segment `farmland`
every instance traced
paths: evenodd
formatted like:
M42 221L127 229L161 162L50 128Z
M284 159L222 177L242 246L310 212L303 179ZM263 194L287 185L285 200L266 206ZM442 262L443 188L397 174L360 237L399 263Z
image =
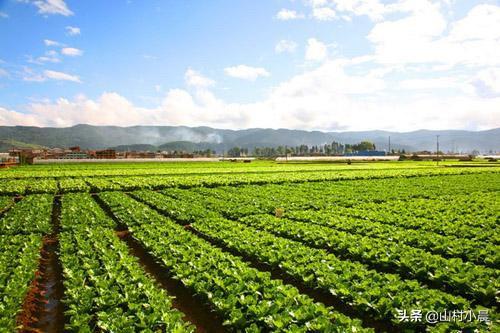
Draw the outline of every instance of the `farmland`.
M249 164L224 162L216 163L38 165L0 171L0 298L0 331L85 332L320 332L498 332L500 291L500 235L498 231L500 206L500 165L496 163L462 162L444 162L437 166L432 162L316 163L279 163L255 161Z

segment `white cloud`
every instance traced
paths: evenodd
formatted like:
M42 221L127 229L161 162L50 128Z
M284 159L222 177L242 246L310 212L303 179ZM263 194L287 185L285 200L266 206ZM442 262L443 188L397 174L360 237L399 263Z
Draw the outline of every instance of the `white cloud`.
M0 77L5 77L9 76L9 73L4 69L0 68Z
M322 61L326 59L328 53L326 44L323 43L314 38L309 38L307 44L305 58L310 61Z
M0 12L0 18L9 18L9 15L8 14L4 12Z
M60 46L61 44L59 42L47 39L44 39L44 43L45 45L50 47L51 46Z
M318 61L313 68L306 66L303 74L294 76L270 89L264 97L252 103L228 103L217 96L211 88L216 82L189 68L185 74L186 89L156 89L164 98L152 108L142 108L116 93L103 93L100 98L92 99L80 96L74 98L32 103L21 112L0 108L0 124L24 124L48 126L66 126L78 123L129 125L137 124L202 125L223 128L238 128L261 127L331 130L357 130L380 129L404 131L422 128L437 129L486 129L500 126L500 26L498 22L498 6L486 5L475 6L465 17L449 23L451 15L447 15L443 0L438 3L425 0L402 0L390 5L381 5L378 1L334 0L310 0L311 8L332 8L339 18L366 15L376 22L368 37L374 52L350 59L329 57L328 46L314 38L308 40L305 57L310 61ZM225 69L240 77L256 79L254 67L240 65ZM24 79L34 81L49 80L48 74L25 70ZM276 45L275 52L292 52L298 46L285 40ZM371 13L366 10L370 7L375 10Z
M44 76L49 79L55 80L70 81L74 82L81 83L80 79L78 76L65 73L56 71L49 70L45 70L44 72Z
M215 81L212 80L206 77L205 77L198 72L190 68L186 71L184 78L185 76L185 78L186 83L190 86L192 86L198 88L207 88L214 85Z
M407 0L397 4L396 10L404 11L408 13L404 18L377 23L368 35L368 38L374 45L378 63L395 64L429 63L451 67L459 64L470 66L493 66L500 65L500 20L498 19L500 7L479 5L473 8L466 17L449 25L442 13L439 5L426 0L413 1ZM488 28L484 27L480 22L487 22ZM445 33L449 30L449 34Z
M479 96L487 98L500 97L500 68L491 68L484 70L480 71L471 83L475 89L476 92Z
M27 114L0 108L0 125L70 126L79 123L102 125L170 125L209 126L221 128L244 128L259 127L331 130L357 130L382 129L404 131L425 128L433 129L452 128L485 129L500 126L500 97L480 98L470 95L438 96L415 94L409 98L402 98L384 93L387 88L383 80L371 74L350 75L344 70L353 61L346 60L326 61L316 69L296 76L274 88L267 97L258 102L243 104L224 102L207 89L197 89L193 94L181 89L173 89L167 92L162 102L151 108L138 107L117 93L104 93L97 101L80 96L70 100L62 98L54 102L32 103L26 107Z
M491 5L483 4L485 5L479 5L475 7L469 12L465 18L452 24L451 31L449 37L450 39L455 41L474 40L494 40L500 38L500 7Z
M83 53L83 51L79 49L70 47L66 47L61 49L61 54L68 56L81 56Z
M203 125L221 128L242 128L261 127L330 130L357 130L380 129L406 131L422 128L437 129L447 128L464 129L486 129L500 126L500 97L481 98L473 94L435 94L414 89L427 83L415 81L404 84L412 88L410 96L395 95L386 84L380 71L368 69L357 74L350 74L350 68L365 64L371 59L366 58L328 60L315 69L295 76L273 88L265 98L252 104L228 103L220 99L211 92L204 78L192 70L186 71L186 81L194 83L196 88L193 93L180 89L173 89L167 92L161 103L151 108L140 108L116 93L104 93L99 99L94 100L79 96L72 100L60 99L54 102L33 103L27 106L27 114L0 108L0 124L6 125L23 124L43 126L66 126L82 123L102 125L156 125L161 124L199 126ZM498 76L478 75L493 89L498 89ZM434 81L434 86L446 87L446 79ZM452 78L449 82L460 81Z
M251 81L255 81L258 77L263 76L261 77L266 77L270 76L269 72L265 68L259 67L253 67L245 65L237 65L239 66L228 67L224 69L225 74L232 77Z
M44 56L38 57L35 61L31 61L31 62L39 64L46 62L56 63L60 62L60 59L58 54L57 51L53 50L49 50L47 51L46 51Z
M23 67L23 72L22 70L21 76L23 81L32 82L42 82L46 80L46 78L43 74L37 73L34 71L29 67Z
M304 18L304 15L296 12L295 10L283 9L282 9L276 14L276 18L280 20L292 20Z
M81 31L79 27L67 26L65 27L67 35L72 36L80 35L81 33Z
M377 0L310 0L306 2L312 9L312 16L317 19L323 20L327 20L335 18L337 13L341 13L344 20L350 21L350 15L361 16L367 16L374 21L378 21L382 19L385 14L390 11L389 6L384 4Z
M65 16L70 16L74 13L69 9L64 0L37 0L31 1L38 9L39 14L57 14Z
M287 52L288 53L294 53L297 47L297 43L293 41L289 40L285 40L283 39L278 42L275 47L275 52L278 53L283 53Z
M319 7L317 8L313 8L313 17L321 21L326 21L333 20L337 18L336 12L331 8L327 7Z

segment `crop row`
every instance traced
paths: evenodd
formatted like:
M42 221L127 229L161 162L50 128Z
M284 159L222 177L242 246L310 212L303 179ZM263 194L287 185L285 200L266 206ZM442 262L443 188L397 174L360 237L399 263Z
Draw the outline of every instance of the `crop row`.
M250 190L243 188L244 194L239 194L234 191L225 192L223 188L213 189L199 189L189 190L172 189L164 190L163 193L178 199L176 204L181 206L193 202L198 204L188 204L183 210L202 217L206 209L196 206L206 207L227 217L235 219L250 215L266 213L275 214L276 207L284 207L285 216L295 220L311 222L341 230L377 238L386 239L402 244L422 249L449 258L457 258L496 268L500 260L499 246L488 242L498 236L494 231L462 225L458 222L421 219L415 219L423 229L418 228L408 229L408 225L401 222L397 224L368 220L354 216L350 216L347 211L354 215L359 214L355 208L348 208L336 206L331 210L307 210L306 202L310 200L316 202L320 200L312 194L309 196L307 191L298 198L294 197L293 189L287 194L273 194L267 192L267 185L259 189L254 187ZM471 233L466 235L457 233L448 236L437 234L442 231L438 226L449 227L445 232L450 234L450 230L467 230ZM290 201L285 206L280 206L281 201L276 202L275 197L285 198ZM405 202L413 202L408 200L404 202L389 201L386 205L397 205L404 206ZM434 200L426 200L431 207ZM479 217L477 223L482 223ZM476 239L465 238L471 237Z
M243 330L247 332L272 331L286 331L303 332L308 331L347 332L353 331L360 332L364 331L359 322L351 319L330 309L302 294L294 287L284 284L279 280L272 280L269 273L259 271L250 267L239 258L224 252L195 236L175 223L122 193L101 193L100 196L112 210L113 214L129 227L133 234L154 256L158 258L174 277L203 297L225 320L224 324L236 330Z
M424 198L419 202L423 205L427 202L431 211L434 200L439 201L438 206L442 207L439 200L448 201L458 193L467 194L498 190L496 184L500 183L500 174L480 174L478 175L446 176L384 179L330 182L273 185L256 186L222 187L212 189L194 188L193 190L200 193L204 196L208 195L215 196L227 202L234 217L248 215L248 210L244 208L238 208L240 204L254 207L254 213L268 213L279 207L289 210L300 209L331 209L337 207L356 207L360 205L370 205L375 206L385 202L388 207L397 204L403 211L405 203ZM465 212L464 215L471 218L476 215ZM453 212L453 206L449 206L447 212ZM486 193L487 196L494 196L495 191L490 194ZM462 188L457 188L457 184L462 184ZM462 200L464 205L468 204L466 200ZM455 213L452 218L456 219ZM440 199L443 195L445 199ZM471 204L475 203L471 199Z
M362 219L335 213L328 211L306 211L298 210L284 212L284 216L289 219L296 221L301 221L321 226L325 226L336 229L373 238L385 239L390 241L422 249L432 253L440 255L447 258L460 258L465 261L469 261L477 264L495 268L500 266L500 247L486 241L472 240L472 239L441 235L434 232L417 229L409 229L402 226L395 225Z
M30 286L30 282L35 278L35 273L37 269L40 250L42 242L42 236L37 234L29 235L0 235L0 242L0 281L0 332L12 332L16 330L18 316L21 311L23 302Z
M339 210L339 214L369 219L380 218L382 213L384 221L395 223L398 221L409 221L418 220L441 221L475 229L481 229L492 234L497 227L498 222L500 218L500 203L498 199L499 192L489 192L487 193L477 192L464 195L448 195L435 199L430 200L426 199L417 199L401 201L392 200L394 201L380 203L366 202L357 204L350 209ZM500 242L500 237L496 239Z
M66 315L69 319L65 329L70 331L91 332L96 330L109 332L142 331L194 332L194 327L182 320L182 313L172 308L172 299L146 275L135 258L129 254L128 248L114 233L109 227L115 223L105 215L89 195L77 194L69 194L62 199L61 223L64 231L60 235L60 258L63 266L65 293L64 302L67 307Z
M53 195L41 194L36 195L31 195L27 196L17 203L9 210L8 210L0 221L0 235L9 235L35 233L48 233L51 229L51 216L53 199Z
M494 304L496 293L500 288L500 278L497 270L464 262L460 259L446 259L409 246L379 238L366 237L312 224L277 218L266 215L242 218L240 221L255 228L267 231L277 235L296 240L313 247L323 248L343 258L356 260L383 271L393 271L404 277L411 278L438 286L446 285L450 287L450 292L470 298L481 304Z
M49 195L29 195L13 206L12 198L3 202L12 207L0 218L0 265L1 269L0 274L0 331L11 332L17 327L18 316L22 309L23 302L29 290L38 268L43 235L51 230L51 217L53 197Z
M393 235L386 233L388 240L383 237L375 238L352 234L320 226L285 220L277 220L270 216L262 216L242 220L260 228L292 238L307 242L312 245L324 247L337 254L363 262L380 269L398 272L403 276L418 279L425 282L431 282L435 285L448 285L455 293L466 296L484 304L494 304L496 293L499 288L498 270L464 262L458 258L445 258L408 245L400 244L405 242L406 236L403 229ZM211 214L204 207L209 206L211 211L219 212L230 216L233 205L239 206L240 211L245 206L233 201L228 203L225 199L210 197L210 190L202 190L206 196L201 196L196 193L181 190L171 191L167 190L166 193L181 196L182 200L174 201L159 194L145 191L138 193L139 197L162 209L166 208L166 212L185 222L192 222L196 219ZM490 254L490 263L494 263L498 258L498 247L490 244L484 247L479 247L471 241L466 240L462 242L451 239L445 243L440 243L441 248L459 250L464 248L463 243L474 249L479 256L478 261L485 252ZM328 225L338 227L338 221L343 219L344 225L348 225L347 219L329 217L325 215L323 219L333 221ZM415 233L415 238L429 243L429 239L425 239ZM362 221L351 220L357 226L363 227ZM306 217L309 215L298 210L297 214ZM248 207L247 213L252 212L252 207ZM363 223L369 228L372 223ZM184 203L189 203L190 207L185 207ZM349 231L357 229L353 226ZM441 237L440 242L446 238ZM189 215L184 214L188 211Z
M233 221L221 219L208 219L195 222L192 226L200 232L223 243L229 247L269 265L283 270L311 287L319 289L336 297L352 307L360 313L384 321L391 321L396 326L402 328L415 325L415 323L401 323L396 317L396 309L403 309L411 313L411 309L421 309L425 311L443 311L447 309L470 309L471 305L465 299L453 296L438 290L428 289L414 280L402 280L395 274L383 274L367 269L364 265L354 262L340 260L332 254L320 249L311 248L294 241L277 237L269 233L248 227Z
M1 214L11 207L14 203L12 197L6 196L0 196L0 214Z
M400 219L396 218L397 214L394 214L380 210L374 208L370 210L365 210L351 208L336 207L330 210L325 210L318 212L311 211L303 212L295 212L289 215L291 217L300 219L304 216L316 219L328 216L346 216L362 220L367 223L378 222L394 226L422 231L431 232L442 235L473 240L483 243L500 244L500 235L494 230L480 227L481 221L479 217L476 227L459 223L452 220L443 220L428 218L412 218ZM404 203L399 203L399 205L404 205Z
M231 174L177 175L138 177L133 176L127 177L92 177L72 178L76 181L63 180L60 184L55 178L42 178L35 181L28 179L16 179L4 181L0 184L0 195L9 194L55 193L59 191L63 193L75 191L97 191L120 190L155 189L174 187L211 187L229 185L281 183L293 183L365 179L402 178L419 176L440 175L474 174L478 173L496 174L490 168L446 168L438 169L434 168L392 169L366 170L333 171L290 172L278 173L280 172ZM77 179L84 180L85 184Z
M437 198L424 200L409 198L403 201L389 199L384 202L384 196L394 192L399 182L404 184L406 193L418 194L418 190L414 191L429 179L414 178L404 182L397 179L371 181L375 183L381 182L387 187L378 191L378 186L370 185L368 181L349 182L349 187L346 182L311 184L301 184L294 187L286 185L245 186L234 189L227 187L211 189L201 188L196 188L191 191L198 194L198 200L203 200L205 205L222 212L228 217L237 218L248 215L263 213L274 213L276 208L283 208L285 212L295 211L306 219L309 215L316 220L320 218L339 219L350 217L367 221L432 232L441 235L472 239L479 242L500 244L500 236L495 231L498 217L496 200L488 200L496 197L496 192L484 193L478 192L470 196L473 203L477 201L491 216L486 223L483 215L476 216L473 212L462 214L461 223L453 212L454 205L448 208L449 219L439 214L435 217L430 213L426 217L406 215L400 217L397 212L400 208L404 213L406 204L412 205L413 200L418 200L422 208L431 213L434 205L442 207L445 201L452 202L454 196L447 195L441 199ZM169 189L163 192L181 199L192 200L195 195L181 190ZM456 179L459 183L478 179L477 175L473 178ZM392 212L379 208L378 204L382 207L393 207ZM482 175L483 180L491 181L492 176ZM461 203L466 205L468 201L459 196ZM314 211L319 209L326 211L319 214ZM317 185L323 185L323 191L319 190ZM447 193L446 186L441 189ZM467 218L471 222L462 222ZM380 199L373 199L376 195ZM483 203L480 198L485 198Z
M135 163L125 164L122 163L118 164L114 163L108 164L103 163L95 164L57 164L47 165L25 166L21 169L14 169L4 170L0 175L0 179L46 178L87 177L122 176L141 176L164 175L196 174L237 173L260 172L293 172L298 171L302 172L311 171L343 171L373 169L424 168L435 168L434 164L422 163L356 163L351 165L341 164L278 164L266 162L260 162L250 165L219 163L201 163L197 164L189 163L155 163L139 164Z
M490 192L475 192L463 194L444 195L434 200L416 199L405 202L404 208L385 204L379 205L382 210L400 214L401 217L411 216L418 217L428 217L431 215L439 219L453 220L458 223L467 224L473 226L477 226L479 222L472 217L480 218L479 226L487 228L493 228L498 220L498 216L500 209L500 203L498 200L499 191L494 191ZM495 181L495 177L489 177L490 181ZM365 207L357 206L361 209ZM373 203L367 205L373 206Z
M498 267L500 252L497 246L484 241L479 243L475 240L440 235L433 232L427 232L420 230L407 229L397 226L372 221L368 221L326 211L284 211L285 216L295 220L309 222L369 237L375 237L380 239L394 247L390 242L414 247L449 258L462 258L467 261L488 266L494 268ZM251 215L259 212L274 213L273 205L267 205L269 200L255 198L250 204L247 200L240 202L237 193L228 198L222 191L208 190L199 190L193 191L170 189L163 192L179 200L160 197L160 201L166 205L161 207L176 207L175 211L167 212L175 214L175 218L188 223L197 218L202 218L213 212L217 212L227 217L234 218ZM150 191L141 191L139 195L154 201L155 194ZM487 238L492 236L491 232L486 234ZM457 267L465 263L451 265ZM410 272L414 269L422 269L415 266ZM412 253L414 249L410 248Z
M380 320L393 320L395 309L405 308L409 309L424 306L430 309L437 304L446 305L450 308L455 308L469 304L465 299L453 296L437 290L427 289L414 280L402 280L395 274L384 274L373 271L358 263L341 260L332 254L320 249L311 248L294 241L275 236L267 232L244 226L243 224L214 217L213 213L203 213L200 207L193 210L195 214L187 213L181 202L177 202L159 193L144 191L132 194L137 198L173 217L178 218L185 223L194 222L193 227L197 230L210 237L252 257L259 261L284 269L292 276L301 280L313 287L319 286L323 290L336 296L352 306L361 313L372 316ZM288 225L284 224L282 229L286 230ZM297 234L304 234L299 230L295 230ZM204 220L203 215L212 217Z

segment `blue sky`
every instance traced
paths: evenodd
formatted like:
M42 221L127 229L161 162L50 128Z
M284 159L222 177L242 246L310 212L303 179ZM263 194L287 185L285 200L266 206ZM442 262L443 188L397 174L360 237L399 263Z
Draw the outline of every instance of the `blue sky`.
M142 1L0 0L0 125L70 126L79 123L128 126L142 124L204 126L224 128L273 127L328 130L353 130L384 129L404 131L425 128L485 129L500 126L500 1L408 0L389 1L375 0Z

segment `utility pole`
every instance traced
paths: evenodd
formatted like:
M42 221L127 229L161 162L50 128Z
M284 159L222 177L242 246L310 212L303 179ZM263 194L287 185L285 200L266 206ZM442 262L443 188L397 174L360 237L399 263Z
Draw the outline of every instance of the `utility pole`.
M287 163L288 161L288 149L286 144L285 146L285 157Z
M439 164L439 139L440 135L436 135L436 160L438 166Z
M388 140L388 155L392 154L391 153L391 138L389 135Z

